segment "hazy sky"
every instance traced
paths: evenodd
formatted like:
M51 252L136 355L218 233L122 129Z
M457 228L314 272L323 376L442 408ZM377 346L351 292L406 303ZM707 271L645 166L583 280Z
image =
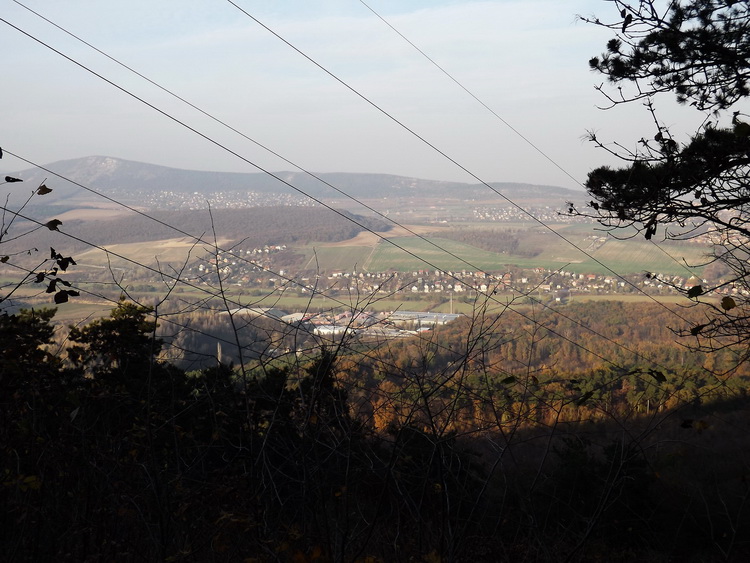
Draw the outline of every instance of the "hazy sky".
M225 0L130 0L126 2L25 0L25 5L300 166L316 172L376 172L444 180L477 182L471 175L403 129ZM367 4L580 183L590 168L608 159L582 138L588 129L596 129L602 137L633 142L650 131L647 114L639 107L602 112L594 107L605 100L593 88L602 79L588 71L587 60L601 51L610 33L576 21L576 13L614 19L612 4L603 0L367 0ZM576 187L575 182L435 67L358 0L235 0L243 9L482 180L539 183ZM3 82L0 146L40 163L92 155L105 155L188 169L254 172L258 170L0 21L0 47ZM293 168L103 57L10 0L0 0L0 17L18 27L254 163L274 172ZM5 171L27 167L6 156L0 166Z

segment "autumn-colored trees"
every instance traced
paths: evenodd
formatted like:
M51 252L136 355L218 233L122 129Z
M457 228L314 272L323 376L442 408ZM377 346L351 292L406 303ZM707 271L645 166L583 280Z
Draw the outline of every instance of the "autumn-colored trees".
M697 496L686 473L712 483L710 506L726 505L725 513L711 512L709 523L742 529L750 524L740 510L742 487L704 461L698 471L684 454L692 443L734 451L722 419L741 429L746 423L732 412L715 419L698 402L743 395L739 375L717 387L714 375L695 379L690 363L666 351L661 359L674 369L663 373L646 365L584 367L581 355L566 363L559 344L551 343L547 353L561 361L546 368L527 352L545 335L501 316L447 327L422 340L372 344L360 350L329 346L286 363L276 360L246 366L244 373L223 364L187 373L159 360L160 343L150 308L122 300L110 316L70 330L66 351L53 346L53 310L0 315L1 482L0 547L9 561L68 560L254 560L385 561L416 559L515 560L521 555L539 560L559 560L560 553L579 559L595 559L604 547L624 560L653 553L671 554L675 545L688 545L699 554L742 553L743 544L704 534L707 515L690 511ZM644 328L604 320L601 305L591 304L570 309L570 315L602 332L617 330L658 340L663 325L654 311L645 308L654 324ZM540 316L538 322L586 344L582 326ZM646 543L634 549L625 528L644 535Z

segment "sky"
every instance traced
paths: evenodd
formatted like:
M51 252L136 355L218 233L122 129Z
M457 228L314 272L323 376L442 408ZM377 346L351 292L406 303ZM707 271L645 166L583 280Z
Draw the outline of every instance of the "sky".
M591 168L615 161L584 139L587 130L628 145L653 132L645 109L636 105L601 111L605 99L594 88L603 78L588 71L588 58L601 52L611 32L576 20L577 14L617 20L612 3L602 0L365 0L232 0L134 0L125 2L29 0L0 0L0 66L3 78L0 147L40 164L97 154L185 169L242 172L295 170L291 162L307 171L382 173L449 181L521 182L579 188ZM254 143L161 90L22 7L31 9L250 138ZM663 118L690 131L690 117L665 100ZM4 172L29 168L6 154L0 165ZM403 37L451 75L446 75Z

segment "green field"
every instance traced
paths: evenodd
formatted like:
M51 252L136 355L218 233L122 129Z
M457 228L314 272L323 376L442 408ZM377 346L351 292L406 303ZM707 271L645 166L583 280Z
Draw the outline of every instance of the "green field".
M415 237L399 237L379 242L375 247L351 246L324 247L316 249L316 258L320 271L342 270L356 270L373 272L390 270L409 271L424 269L449 271L466 270L501 271L510 265L526 268L566 269L582 273L608 274L612 270L620 274L640 273L645 270L673 275L690 275L701 270L688 270L683 263L698 264L703 263L706 249L698 245L657 245L643 239L617 240L610 238L603 244L591 244L591 226L565 226L559 230L567 241L548 231L530 230L521 234L527 244L542 250L537 256L529 257L490 252L462 243L438 237L421 238Z
M384 242L378 244L372 257L367 265L368 271L382 271L391 270L406 271L423 269L456 270L468 269L489 270L498 270L503 268L503 255L485 251L468 245L445 239L431 237L426 240L415 237L400 237L391 239L392 243ZM427 240L436 243L431 245Z
M362 246L322 246L318 247L311 245L302 249L306 256L305 270L312 271L329 272L337 270L344 270L348 271L361 270L370 255L372 251L372 247Z
M706 260L705 256L708 249L698 245L656 245L644 240L619 241L615 240L610 240L594 253L593 256L619 273L629 273L647 271L673 275L689 276L700 273L701 267L690 268L684 264L693 265L704 264ZM590 263L590 273L605 273L603 268L596 269L597 264Z

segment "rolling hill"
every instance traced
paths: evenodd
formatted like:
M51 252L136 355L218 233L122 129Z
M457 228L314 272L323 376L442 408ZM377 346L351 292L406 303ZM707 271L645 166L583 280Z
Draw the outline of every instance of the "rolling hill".
M55 162L42 167L22 170L13 174L32 186L45 181L56 191L45 199L47 204L71 199L80 203L97 198L86 187L105 194L121 194L151 192L163 192L208 194L219 191L291 194L300 195L289 184L303 192L317 198L341 198L343 192L359 199L413 197L425 200L436 198L459 197L463 199L497 197L486 185L428 180L383 174L339 173L320 173L316 178L301 172L275 172L275 177L262 173L234 173L185 170L103 156L90 156L83 158ZM582 192L551 186L511 183L491 183L492 188L501 192L509 198L523 204L531 199L563 203L567 200L583 198ZM508 203L498 198L498 206Z

